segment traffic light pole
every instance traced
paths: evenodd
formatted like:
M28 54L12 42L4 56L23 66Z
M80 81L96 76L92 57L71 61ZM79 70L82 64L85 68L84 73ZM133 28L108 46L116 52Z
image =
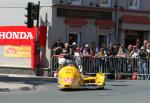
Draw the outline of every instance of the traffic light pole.
M28 28L33 28L34 26L34 20L36 20L36 28L35 26L36 30L36 34L34 43L35 47L34 49L35 51L35 55L34 53L35 57L35 59L34 57L36 65L35 66L35 73L37 76L41 75L41 69L39 68L40 66L40 52L39 37L39 16L40 12L39 14L40 8L40 2L39 0L38 4L34 4L33 2L28 2L28 4L27 8L25 8L27 11L27 15L25 15L27 18L27 22L24 24L26 24Z
M37 11L38 9L37 14L38 12L37 17L36 30L36 39L35 43L36 47L35 45L35 51L36 59L37 63L39 63L37 66L36 64L36 71L35 71L37 76L40 76L41 72L41 69L39 67L40 65L39 61L40 57L40 51L39 38L39 11L40 7L40 3L39 1L37 7L36 5L37 9L36 7Z
M39 44L39 36L38 38L39 30L39 14L37 14L37 18L36 29L36 53L39 53L40 49ZM37 10L41 9L40 8L40 2L38 2ZM37 11L38 13L40 12L38 11Z

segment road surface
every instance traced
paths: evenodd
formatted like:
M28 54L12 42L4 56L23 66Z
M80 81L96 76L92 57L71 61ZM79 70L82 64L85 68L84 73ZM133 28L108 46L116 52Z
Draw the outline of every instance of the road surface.
M147 80L143 81L117 80L119 81L110 81L106 83L105 90L87 90L67 91L61 91L55 86L58 84L54 83L47 83L40 85L39 84L36 88L36 90L30 91L22 91L4 92L0 92L0 103L150 103L150 81Z

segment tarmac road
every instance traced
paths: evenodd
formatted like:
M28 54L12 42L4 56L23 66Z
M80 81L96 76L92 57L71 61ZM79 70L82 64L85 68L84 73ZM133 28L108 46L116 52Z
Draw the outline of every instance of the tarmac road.
M4 92L0 92L0 103L150 103L150 83L148 80L142 81L143 80L139 81L117 80L119 81L112 81L106 82L105 90L86 90L66 91L61 91L55 86L58 84L54 83L48 83L36 86L36 90L30 91L24 91Z

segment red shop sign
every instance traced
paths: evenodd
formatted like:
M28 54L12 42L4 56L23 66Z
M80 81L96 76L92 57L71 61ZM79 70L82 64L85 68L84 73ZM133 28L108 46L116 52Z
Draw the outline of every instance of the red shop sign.
M34 28L28 28L25 26L0 26L0 45L31 45L31 43L34 39L35 41L36 35L36 30L35 26ZM38 30L39 32L39 40L40 46L45 46L46 44L46 36L47 30L46 26L41 26L41 28L40 26Z

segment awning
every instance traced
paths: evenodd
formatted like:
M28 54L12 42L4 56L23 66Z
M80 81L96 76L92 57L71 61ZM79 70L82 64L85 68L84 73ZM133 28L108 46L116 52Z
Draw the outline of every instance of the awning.
M121 21L122 19L122 23L126 23L137 24L150 24L150 19L148 17L144 16L139 16L127 15L123 15Z
M115 26L115 22L111 20L106 20L102 19L100 20L96 20L96 25L100 27L104 27L108 28L113 27Z
M66 24L73 26L82 26L87 24L88 23L85 19L75 18L66 18L65 21Z

